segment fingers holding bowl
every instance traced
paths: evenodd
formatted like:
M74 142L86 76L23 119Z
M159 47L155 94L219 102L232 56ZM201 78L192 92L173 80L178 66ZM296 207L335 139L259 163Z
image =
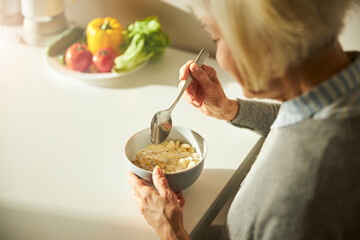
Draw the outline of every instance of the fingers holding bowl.
M175 193L180 206L181 207L183 207L185 203L185 199L182 192L180 191L181 192L177 192Z

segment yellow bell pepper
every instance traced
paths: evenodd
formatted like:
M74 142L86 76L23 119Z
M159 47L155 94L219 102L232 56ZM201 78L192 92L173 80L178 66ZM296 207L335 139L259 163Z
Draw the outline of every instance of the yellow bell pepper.
M88 24L87 29L87 42L89 50L94 54L98 50L102 48L106 48L108 47L115 51L118 54L120 54L119 45L123 42L123 38L122 31L123 33L123 28L119 21L114 18L108 17L103 19L99 18L94 19Z

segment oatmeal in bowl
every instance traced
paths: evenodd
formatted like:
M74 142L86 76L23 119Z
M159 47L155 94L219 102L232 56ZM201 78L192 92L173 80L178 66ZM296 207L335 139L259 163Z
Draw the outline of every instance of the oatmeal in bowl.
M125 145L125 152L130 170L140 177L148 181L152 181L152 172L155 166L159 166L163 170L170 186L175 192L183 190L193 184L200 175L202 171L207 150L206 141L197 133L189 128L174 126L168 138L161 144L155 145L151 144L149 132L149 129L144 129L132 136Z
M178 172L183 170L188 169L196 165L201 160L199 154L197 154L194 147L187 143L180 143L180 141L175 141L171 140L157 145L152 144L139 151L135 156L135 157L132 161L135 165L141 168L152 172L155 166L159 166L164 173L169 173Z

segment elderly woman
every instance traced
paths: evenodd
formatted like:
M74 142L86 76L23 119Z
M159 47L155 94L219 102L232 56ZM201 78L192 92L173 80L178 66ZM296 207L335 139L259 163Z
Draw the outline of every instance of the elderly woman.
M346 11L352 4L351 0L221 0L199 0L194 8L202 21L204 27L211 35L217 45L216 58L222 68L228 71L243 87L245 96L249 98L263 98L279 100L282 104L240 99L231 100L226 97L214 69L205 65L201 69L191 60L180 69L180 79L183 83L190 73L195 79L188 88L185 96L188 101L206 115L231 122L235 126L249 128L267 137L258 157L229 209L223 235L226 239L360 239L360 58L358 52L344 52L338 41L338 35L342 28ZM148 223L154 228L162 239L190 239L183 226L181 206L184 202L183 195L171 191L160 169L155 167L153 178L156 191L145 185L132 172L127 175L134 192L135 198Z

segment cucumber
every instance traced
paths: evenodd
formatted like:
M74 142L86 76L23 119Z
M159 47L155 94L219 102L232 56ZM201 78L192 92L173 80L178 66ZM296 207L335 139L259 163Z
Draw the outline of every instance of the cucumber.
M83 37L84 33L84 29L80 27L74 27L64 31L62 34L49 45L46 52L48 56L53 57L58 55L66 51L67 48L69 47L79 39Z

